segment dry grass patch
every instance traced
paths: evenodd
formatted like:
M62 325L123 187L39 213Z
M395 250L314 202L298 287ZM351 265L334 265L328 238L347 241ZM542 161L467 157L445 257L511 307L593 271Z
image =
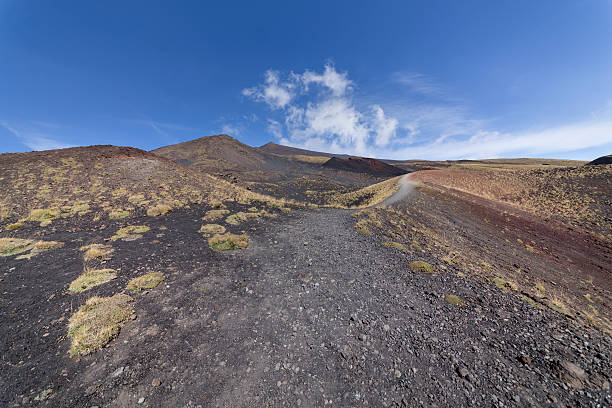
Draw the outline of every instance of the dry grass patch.
M496 276L492 279L494 284L500 289L505 292L506 292L510 290L514 290L514 291L518 290L518 285L515 281L508 280L499 275L497 276Z
M202 218L202 220L207 221L211 221L223 218L226 215L230 213L230 211L226 209L214 209L206 212L206 213Z
M233 234L229 233L224 234L218 234L208 239L209 246L214 249L220 251L243 249L247 247L248 243L248 238L246 234L238 235Z
M206 234L221 234L225 233L226 229L224 226L217 224L205 224L200 228L199 232Z
M114 251L110 246L102 244L89 244L91 245L84 246L80 248L81 251L85 251L84 256L84 260L100 259L104 259L109 257Z
M261 213L245 212L238 212L238 213L228 216L225 221L229 224L232 225L237 225L250 219L258 218L262 215Z
M150 216L157 216L164 215L171 211L173 207L167 204L161 203L150 207L147 210L147 215Z
M445 296L444 300L449 304L455 306L463 306L466 304L465 303L461 298L457 296L452 294L449 294Z
M71 356L84 355L90 354L106 345L118 335L122 326L133 315L133 309L131 306L132 298L125 294L121 293L110 297L92 297L70 318L68 328L68 336L72 339L72 344L69 352Z
M400 243L396 242L384 242L380 245L387 247L391 247L404 251L406 251L406 249L404 245Z
M141 234L150 230L150 227L142 225L138 226L130 226L124 227L119 229L115 235L111 237L111 240L114 241L121 239L125 241L130 241L142 238Z
M25 252L33 248L33 240L28 239L10 238L0 238L0 256L10 256Z
M126 286L126 290L137 293L143 290L150 289L157 287L164 279L163 274L158 272L153 272L131 279Z
M414 261L409 264L410 271L431 274L437 273L436 272L434 268L431 264L423 261Z
M0 257L18 255L15 259L28 259L40 253L50 250L62 247L65 243L54 241L35 241L30 239L8 238L0 238Z
M117 277L115 270L111 269L100 269L98 270L87 270L70 284L69 291L73 293L80 293L94 287L110 281Z
M563 300L557 297L552 297L548 303L548 306L553 310L563 314L567 316L572 316L568 307Z
M112 210L109 214L109 218L114 220L117 219L122 219L128 217L130 213L129 211L120 209L116 209L118 210Z
M41 223L40 225L43 226L49 225L53 219L60 217L61 213L61 209L53 207L55 208L39 209L32 209L27 219L29 221L37 221Z

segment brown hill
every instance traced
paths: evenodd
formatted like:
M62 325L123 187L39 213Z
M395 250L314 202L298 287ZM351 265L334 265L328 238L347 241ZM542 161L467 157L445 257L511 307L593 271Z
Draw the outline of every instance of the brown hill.
M606 155L608 156L603 156L596 159L588 163L588 165L607 165L612 164L612 155Z
M346 155L336 155L329 153L308 150L281 145L271 142L268 143L258 148L258 149L265 152L289 157L296 156L311 156L315 157L317 156L326 157L330 158L335 156L338 157L349 157Z
M330 169L349 171L353 172L366 173L379 177L393 177L407 173L407 171L385 163L379 160L370 158L349 157L345 159L336 157L331 158L321 166Z
M139 149L106 145L0 155L0 222L13 222L26 217L33 221L46 221L59 217L95 212L99 217L122 218L139 209L153 213L192 203L209 202L230 197L260 197L255 194L208 174L196 171L167 159Z
M253 171L286 171L294 169L298 164L284 157L278 156L244 144L230 136L224 134L205 137L152 150L152 153L207 172L227 172L232 171L236 172Z

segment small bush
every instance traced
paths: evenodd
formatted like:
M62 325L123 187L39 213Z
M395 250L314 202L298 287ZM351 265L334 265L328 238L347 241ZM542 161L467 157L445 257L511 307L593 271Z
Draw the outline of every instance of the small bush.
M201 229L198 231L205 234L221 234L225 233L226 229L224 226L217 224L204 224L206 225L202 225Z
M48 209L35 209L31 210L28 220L33 221L38 221L43 222L41 221L51 220L59 217L62 211L58 208L50 208Z
M157 216L164 215L171 211L173 207L167 204L158 204L156 205L148 208L147 211L147 215L152 216Z
M6 230L14 230L22 227L22 224L20 223L12 223L14 224L10 224L5 227Z
M0 256L10 256L18 254L30 250L33 246L33 241L28 239L10 238L0 238Z
M406 249L404 245L400 243L396 242L383 242L381 245L388 247L392 247L403 251L406 251Z
M142 225L138 226L130 226L124 227L119 229L115 235L111 239L113 242L119 239L126 240L135 240L141 238L142 236L141 234L150 230L150 227Z
M220 251L243 249L247 247L248 243L248 237L244 234L238 235L227 233L225 234L218 234L214 236L208 240L209 246L214 249Z
M410 270L414 272L418 272L422 273L433 274L436 272L433 266L430 264L426 262L422 261L414 261L409 264L409 266Z
M115 251L109 245L98 244L89 244L91 245L84 246L80 248L81 251L85 251L84 258L86 260L98 259L102 259L109 258L107 257Z
M132 298L125 294L120 293L110 297L92 297L69 319L68 332L68 336L72 339L72 344L69 352L71 356L86 355L104 346L116 337L119 333L122 326L133 315L133 310L131 306Z
M456 306L464 306L465 304L463 300L459 297L455 295L451 294L447 294L444 299L448 304Z
M548 305L551 309L558 312L568 316L572 316L567 305L560 299L556 297L554 297L549 301Z
M116 272L112 269L102 269L98 270L87 270L70 284L69 291L73 293L80 293L89 289L96 286L100 285L116 278Z
M225 209L214 209L216 210L211 210L207 211L205 215L202 218L202 220L207 221L211 221L223 218L225 215L230 213L230 211Z
M128 215L129 217L130 212L126 210L112 210L109 214L109 218L114 220L117 219L122 219L127 217Z
M252 218L256 218L260 217L260 213L254 213L238 212L238 213L231 215L226 218L226 222L231 225L237 225L248 220Z
M136 293L146 289L151 289L157 287L164 279L163 274L158 272L153 272L131 279L126 286L126 290Z

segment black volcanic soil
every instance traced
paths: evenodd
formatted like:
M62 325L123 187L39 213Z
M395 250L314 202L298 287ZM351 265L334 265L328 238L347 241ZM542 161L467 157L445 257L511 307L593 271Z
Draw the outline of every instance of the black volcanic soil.
M610 336L551 311L535 309L515 295L478 280L460 278L452 266L433 275L410 272L408 263L418 259L438 265L438 260L424 252L412 254L381 246L377 238L357 233L351 212L331 209L293 212L228 228L235 233L244 230L250 237L248 249L226 253L212 252L198 232L205 208L195 206L160 217L141 216L101 224L82 218L59 219L45 230L31 224L2 236L37 237L67 242L65 247L23 261L0 257L1 282L0 399L1 406L227 407L280 406L611 406ZM66 320L89 296L117 294L131 277L146 271L160 271L167 277L161 286L135 297L136 319L127 323L116 340L95 354L77 360L67 357ZM83 271L81 245L105 240L126 224L151 226L141 240L111 243L116 251L106 266L117 269L119 278L79 296L66 294L66 286ZM452 306L443 300L448 293L459 295L466 306ZM53 390L37 402L44 390Z
M376 159L368 158L351 157L344 159L336 157L333 157L320 166L331 169L349 171L370 174L379 177L395 177L407 173L407 171L385 163Z
M603 165L612 164L612 155L606 155L608 156L603 156L596 159L588 163L588 165Z

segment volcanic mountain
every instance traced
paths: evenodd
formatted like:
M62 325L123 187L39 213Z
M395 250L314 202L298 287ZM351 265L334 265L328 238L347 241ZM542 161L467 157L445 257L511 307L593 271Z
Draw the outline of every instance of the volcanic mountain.
M345 159L336 157L331 158L321 166L330 169L349 171L363 173L367 173L379 177L392 177L401 175L407 173L407 171L385 163L379 160L370 158L350 157Z
M287 171L295 168L298 164L284 157L278 156L244 144L229 135L222 134L201 138L156 149L151 152L179 163L209 172L224 172L235 171L239 172L250 171Z
M0 209L0 218L28 216L32 210L44 210L48 217L55 218L79 212L98 212L101 216L106 212L111 217L121 218L141 207L146 209L161 205L165 208L180 207L189 203L200 203L215 199L221 199L226 194L242 196L255 194L220 179L140 149L107 145L21 153L10 153L0 155Z
M612 155L606 155L608 156L603 156L596 159L588 163L588 165L605 165L612 164Z

